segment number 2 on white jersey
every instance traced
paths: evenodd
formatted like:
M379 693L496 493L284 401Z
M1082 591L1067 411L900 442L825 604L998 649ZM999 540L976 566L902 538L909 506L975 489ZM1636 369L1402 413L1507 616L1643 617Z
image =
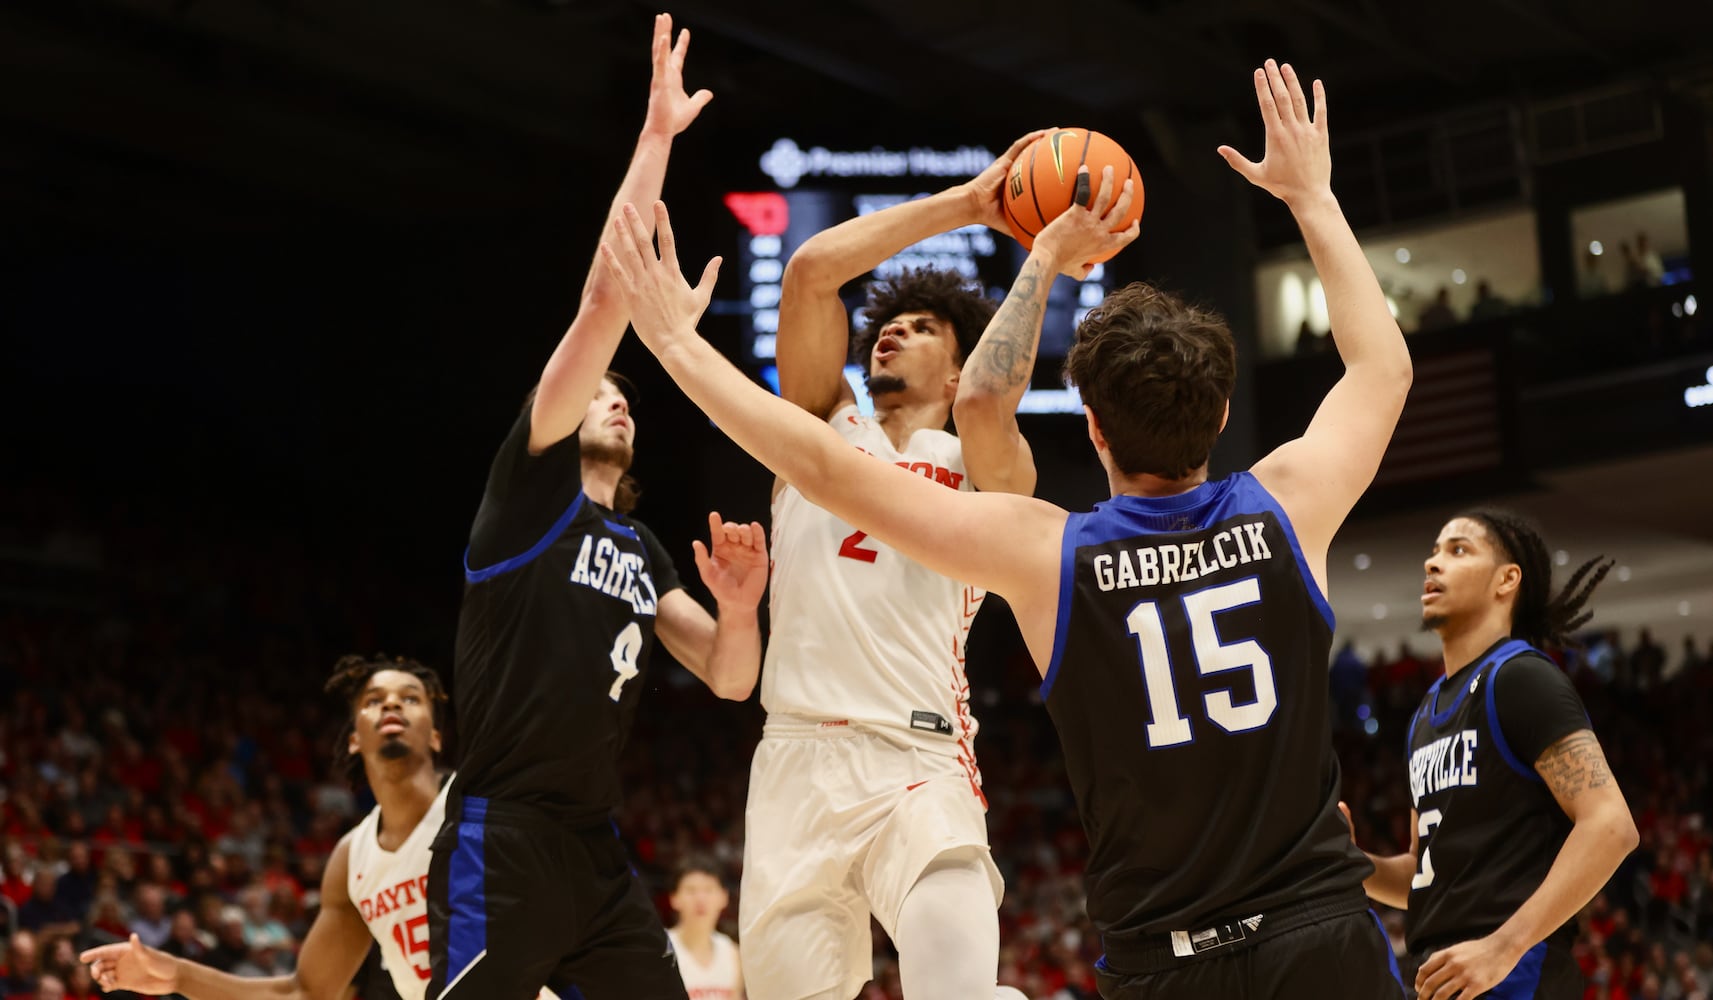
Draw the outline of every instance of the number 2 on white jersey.
M1259 582L1255 576L1183 596L1183 606L1189 622L1198 671L1204 675L1242 669L1252 671L1256 694L1255 701L1237 706L1229 690L1210 691L1203 696L1206 717L1230 734L1263 728L1277 709L1277 695L1270 657L1254 638L1227 644L1220 642L1213 615L1260 601ZM1137 639L1151 719L1144 730L1150 750L1192 742L1191 721L1182 714L1173 682L1165 629L1158 603L1147 601L1137 604L1125 619L1129 631Z
M609 694L610 699L616 702L620 700L623 685L639 673L637 659L642 643L642 633L639 625L633 621L627 625L618 635L610 654L613 669L619 674L610 687Z

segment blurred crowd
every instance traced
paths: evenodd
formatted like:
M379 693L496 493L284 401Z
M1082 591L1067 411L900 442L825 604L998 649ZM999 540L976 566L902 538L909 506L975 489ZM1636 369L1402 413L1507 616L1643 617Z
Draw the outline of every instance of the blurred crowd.
M405 638L383 644L445 668L450 622L423 631L370 612L392 600L449 608L451 596L374 569L336 576L319 573L312 553L263 540L199 549L188 532L129 525L116 532L69 532L47 547L0 535L0 847L0 1000L54 1000L98 996L75 953L135 933L146 943L244 976L288 973L318 902L322 864L338 838L371 804L334 763L334 737L345 716L319 689L338 654L376 648L375 630L398 627ZM1639 823L1642 845L1579 920L1577 950L1596 1000L1706 1000L1713 995L1713 870L1708 771L1713 753L1713 660L1691 641L1670 651L1641 636L1596 635L1561 659L1576 681ZM992 842L1008 888L1001 912L1001 980L1040 1000L1092 998L1100 942L1083 913L1081 871L1086 848L1030 661L1002 624L978 624L969 657ZM673 869L690 854L717 860L734 895L723 928L734 934L748 760L761 730L759 705L720 703L662 655L623 763L628 799L619 821L641 875L663 909ZM1402 734L1409 715L1440 668L1436 658L1406 649L1374 660L1346 647L1334 659L1331 688L1345 787L1359 840L1371 851L1392 851L1409 842ZM876 977L865 998L895 1000L900 994L890 947L876 927ZM391 995L383 977L361 977L357 992L372 1000ZM111 567L174 566L144 575ZM1400 917L1385 915L1401 947Z

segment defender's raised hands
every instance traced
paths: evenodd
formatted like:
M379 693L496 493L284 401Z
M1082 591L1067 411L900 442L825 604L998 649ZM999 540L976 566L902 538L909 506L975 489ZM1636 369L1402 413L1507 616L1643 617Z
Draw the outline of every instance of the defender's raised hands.
M626 203L601 247L602 260L611 272L629 308L632 326L647 346L657 354L676 337L695 334L695 327L711 298L721 260L717 255L709 261L698 284L692 288L683 276L677 258L675 240L665 204L658 201L652 206L660 248L657 255L647 227L634 205Z
M684 131L713 97L708 89L700 89L692 95L686 94L683 82L683 69L690 38L689 29L680 30L675 44L672 38L672 15L663 13L656 16L652 52L653 69L644 132L671 138Z
M1293 67L1270 60L1253 74L1257 97L1266 132L1264 157L1259 163L1251 161L1231 147L1223 144L1217 150L1227 163L1247 180L1290 205L1330 191L1331 162L1327 135L1327 109L1324 87L1318 79L1312 83L1314 105L1311 109Z

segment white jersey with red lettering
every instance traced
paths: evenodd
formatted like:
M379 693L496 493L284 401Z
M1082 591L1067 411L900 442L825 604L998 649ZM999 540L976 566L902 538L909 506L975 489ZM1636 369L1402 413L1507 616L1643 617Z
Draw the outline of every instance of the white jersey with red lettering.
M431 977L426 896L432 842L443 823L447 795L452 779L446 781L422 819L395 851L386 851L379 843L381 809L377 804L350 835L347 892L381 950L382 961L401 1000L422 1000ZM557 1000L550 991L542 989L539 1000Z
M737 1000L740 981L738 948L731 938L717 931L711 934L712 954L708 963L704 965L686 949L676 929L668 929L678 965L690 1000Z
M781 489L772 506L771 634L761 680L762 704L770 715L885 728L915 737L910 741L960 758L977 784L973 747L977 724L970 711L964 667L965 639L986 592L932 572L810 503L789 485ZM895 450L881 425L852 405L836 410L829 422L852 446L954 489L971 490L958 438L942 430L917 430L902 451Z

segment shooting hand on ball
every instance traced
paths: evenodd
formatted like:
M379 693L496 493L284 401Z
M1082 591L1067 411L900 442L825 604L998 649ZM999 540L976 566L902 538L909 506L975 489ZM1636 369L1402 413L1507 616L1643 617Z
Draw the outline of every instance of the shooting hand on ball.
M1089 208L1075 202L1051 221L1035 239L1034 247L1050 255L1055 271L1080 280L1088 276L1095 261L1107 259L1136 239L1139 233L1139 220L1115 231L1129 211L1136 189L1135 181L1128 179L1115 188L1113 167L1105 166L1101 171L1098 190ZM1091 180L1087 166L1079 167L1079 187Z

